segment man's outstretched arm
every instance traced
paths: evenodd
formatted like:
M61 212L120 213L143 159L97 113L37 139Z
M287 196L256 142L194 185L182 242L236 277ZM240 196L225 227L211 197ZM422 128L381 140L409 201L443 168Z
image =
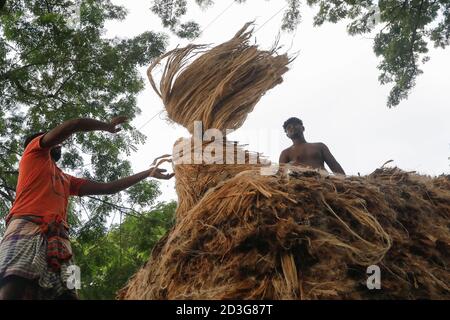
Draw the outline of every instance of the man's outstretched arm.
M115 133L121 131L116 126L123 123L127 121L126 117L121 116L113 118L110 122L104 122L93 119L85 118L73 119L66 121L53 129L44 135L40 142L40 146L43 148L47 148L55 146L61 143L67 139L73 134L79 132L97 131L97 130L110 132Z
M165 169L155 169L151 168L151 169L138 173L134 175L117 180L112 182L106 183L102 183L91 181L89 181L81 186L78 193L79 196L94 195L107 195L116 193L126 189L134 185L148 177L153 177L159 179L167 180L173 177L175 173L169 174L164 174Z
M321 144L322 148L322 152L323 156L325 162L332 171L333 173L337 174L341 174L345 175L345 173L343 169L331 153L327 146L325 144Z

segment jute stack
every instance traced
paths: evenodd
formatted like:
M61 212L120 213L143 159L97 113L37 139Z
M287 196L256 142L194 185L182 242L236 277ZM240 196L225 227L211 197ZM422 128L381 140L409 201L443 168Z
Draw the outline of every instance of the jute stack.
M450 299L450 227L450 177L444 176L433 178L404 172L397 168L376 170L373 174L363 177L336 177L317 171L290 167L271 175L261 175L261 160L251 161L251 153L246 152L242 164L208 164L204 157L198 164L187 163L175 165L176 185L179 201L175 226L156 245L147 264L134 275L117 296L121 299L384 299ZM209 50L203 46L190 46L170 52L161 58L167 60L158 90L150 71L161 61L156 61L149 69L149 80L162 99L170 119L186 127L194 135L194 121L203 121L202 134L209 129L237 129L265 92L281 82L281 77L290 61L286 55L277 56L275 51L262 51L249 44L248 24L232 40ZM177 141L176 146L189 145L185 149L203 154L211 143L203 143L195 149L191 139ZM367 270L380 270L381 289L368 289L378 283L370 280ZM233 156L243 148L233 144ZM225 146L232 143L225 139L218 142Z

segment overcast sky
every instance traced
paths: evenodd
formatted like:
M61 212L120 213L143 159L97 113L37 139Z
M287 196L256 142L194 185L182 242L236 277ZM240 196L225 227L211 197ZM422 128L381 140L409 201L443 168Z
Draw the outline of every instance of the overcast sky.
M373 52L373 35L352 37L346 33L346 23L326 24L321 27L312 27L312 20L315 9L311 9L305 5L302 9L302 21L296 33L281 33L281 42L289 53L299 52L298 57L292 64L282 84L267 93L249 116L245 124L231 136L234 140L249 144L248 149L264 153L271 160L277 162L281 151L290 146L290 141L284 135L282 124L288 118L294 116L301 118L306 128L305 135L308 142L325 142L348 175L368 174L388 160L394 160L394 164L403 169L433 175L450 172L450 50L435 49L430 46L430 61L423 66L424 74L420 76L408 100L393 109L387 109L386 102L390 87L380 85L378 81L377 59ZM256 20L256 28L261 26L285 5L284 1L247 0L247 4L235 4L223 13L232 1L217 1L215 6L204 12L191 4L188 16L206 28L219 14L224 13L205 30L201 37L193 42L219 44L230 39L247 21ZM174 141L180 137L188 137L187 130L177 125L168 123L163 114L148 123L149 119L163 109L163 105L146 80L146 88L139 97L138 104L143 113L133 122L139 128L148 122L140 131L148 136L147 143L130 157L135 172L147 169L154 158L166 153L171 153ZM150 10L151 0L112 0L117 4L125 6L130 12L124 22L112 22L107 24L107 36L131 37L148 30L168 32L162 28L160 21ZM282 12L261 28L254 36L262 48L270 48L278 34L282 16ZM176 199L173 180L161 183L162 195L159 200ZM168 49L187 44L187 41L171 36ZM145 77L145 67L141 73Z

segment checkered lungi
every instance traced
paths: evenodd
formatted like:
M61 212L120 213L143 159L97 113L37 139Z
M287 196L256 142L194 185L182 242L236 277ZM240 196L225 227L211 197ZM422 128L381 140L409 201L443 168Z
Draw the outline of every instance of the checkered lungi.
M6 277L13 275L32 280L36 280L40 290L39 298L50 299L54 299L70 291L75 292L67 288L67 279L71 276L67 268L73 264L71 260L62 263L59 271L55 272L49 265L47 255L47 249L48 245L46 237L42 233L39 225L27 220L18 218L11 220L0 243L0 285ZM65 245L71 250L69 239Z

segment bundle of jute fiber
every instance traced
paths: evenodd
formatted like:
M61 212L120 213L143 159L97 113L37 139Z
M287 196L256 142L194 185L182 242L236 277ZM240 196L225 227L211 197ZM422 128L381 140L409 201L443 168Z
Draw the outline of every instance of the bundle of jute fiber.
M178 203L176 213L176 220L179 221L183 218L185 213L196 205L199 200L210 190L218 184L244 171L267 165L267 161L258 153L250 152L236 142L225 139L211 142L202 142L199 146L195 146L192 138L188 139L180 139L175 143L173 156L174 170L176 178L175 187L178 198ZM188 154L184 154L187 150Z
M253 30L249 28L253 23L247 23L231 40L210 49L204 45L191 45L173 50L156 59L148 69L147 74L153 88L163 101L169 119L187 128L193 136L189 139L176 141L175 148L184 149L183 145L190 145L187 149L193 154L179 164L174 158L174 168L178 198L177 219L194 206L205 193L219 182L234 176L238 173L252 168L260 162L259 155L245 150L235 142L226 140L226 135L232 130L239 128L256 104L267 91L282 82L282 75L288 70L287 65L292 61L286 54L278 55L275 47L271 50L261 50L255 45L249 44ZM211 145L223 145L223 151L216 157L218 161L208 162L203 155ZM166 61L158 89L156 85L153 72L162 61ZM220 138L215 135L214 141L204 141L204 137L211 130L218 131ZM194 161L195 155L200 155L198 162ZM200 142L199 147L193 141ZM233 160L229 161L230 155Z
M151 258L118 294L120 299L450 299L450 250L450 176L432 178L402 171L396 168L379 169L370 175L362 177L337 177L310 170L291 168L292 173L263 176L258 168L242 172L212 188L184 216L153 250ZM380 267L381 289L369 290L367 268Z
M252 34L249 22L229 41L208 50L206 45L192 45L170 51L154 61L147 71L148 77L153 88L162 99L169 118L173 121L184 126L193 134L194 121L201 121L205 130L212 128L222 130L239 128L262 96L270 89L282 82L282 75L288 70L287 66L291 61L287 55L277 55L275 49L269 51L259 50L256 45L250 45L249 40ZM164 59L167 59L159 87L157 88L152 72Z

